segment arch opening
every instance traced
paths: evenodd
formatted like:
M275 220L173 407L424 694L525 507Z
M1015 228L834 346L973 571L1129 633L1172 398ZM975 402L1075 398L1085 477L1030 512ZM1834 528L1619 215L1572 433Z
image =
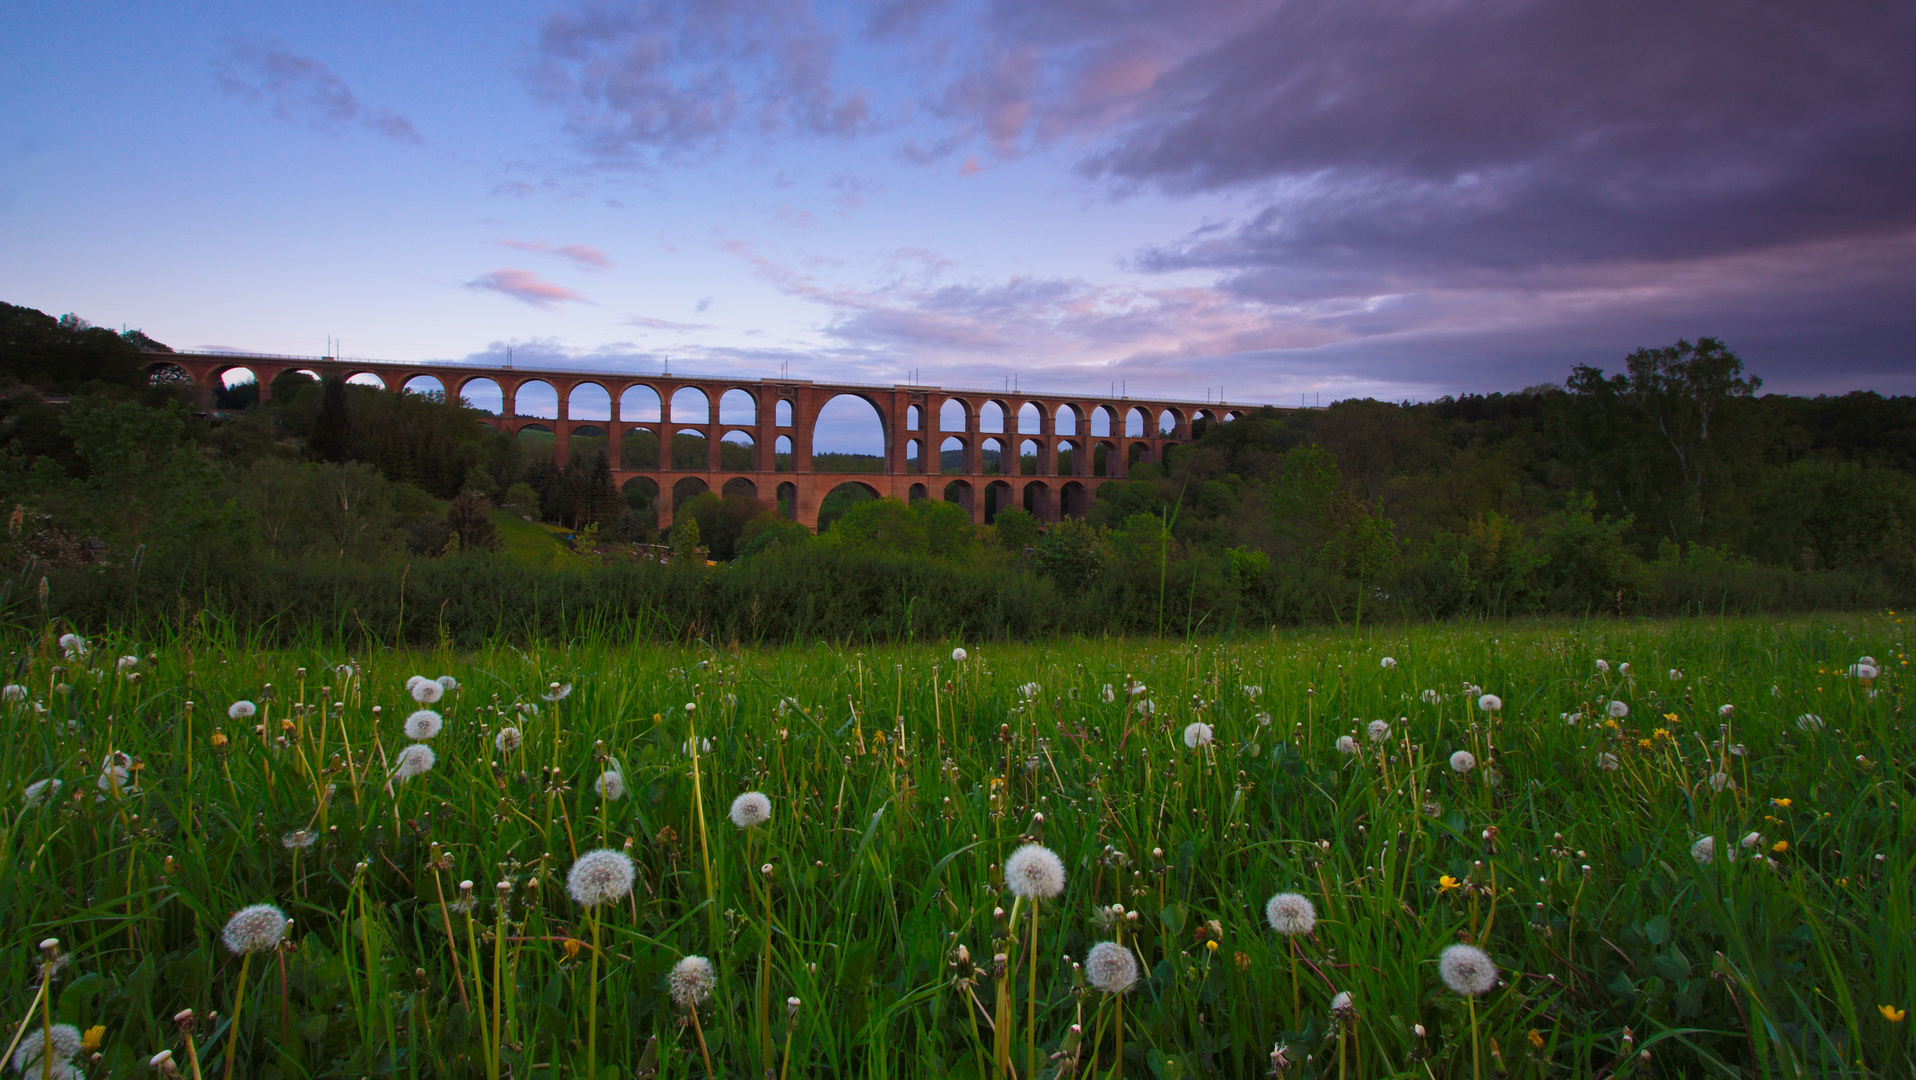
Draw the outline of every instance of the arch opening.
M868 484L854 481L840 484L828 492L820 504L817 531L822 533L828 530L834 522L861 504L873 501L880 497L878 492Z
M1114 475L1112 471L1114 446L1111 442L1102 441L1095 444L1092 457L1092 476L1106 477Z
M1020 444L1019 453L1018 474L1027 476L1038 475L1040 458L1042 447L1037 441L1027 439Z
M1083 518L1088 511L1087 488L1081 483L1074 480L1063 485L1059 492L1059 512L1061 517Z
M1148 426L1148 418L1146 412L1140 407L1134 407L1125 413L1124 424L1124 433L1126 437L1142 437L1146 435Z
M1054 474L1062 476L1077 475L1078 445L1074 440L1061 440L1058 444L1056 450Z
M570 391L567 401L567 419L609 421L611 417L611 399L607 390L597 383L586 382L575 385Z
M789 399L780 398L775 405L775 417L774 422L776 427L794 427L794 409L793 402Z
M879 473L885 471L884 453L886 441L882 415L875 404L859 395L839 394L827 401L814 422L812 437L812 470L821 473Z
M1011 485L1007 482L999 480L988 484L985 490L985 499L984 520L985 524L993 524L999 513L1013 505L1013 494Z
M375 374L368 372L357 372L349 376L345 380L348 385L360 386L383 391L387 388L385 381Z
M757 497L757 487L753 481L744 477L734 477L725 481L721 489L721 497L742 496L755 501Z
M167 362L149 364L146 370L148 385L158 387L191 387L195 383L190 373L178 365Z
M677 511L683 506L685 502L698 495L705 493L710 489L703 479L695 477L686 477L679 480L673 485L672 494L672 504L675 514L675 521Z
M1081 424L1081 418L1079 409L1076 405L1066 404L1060 406L1057 410L1054 417L1054 430L1056 434L1073 436L1078 435Z
M751 426L757 423L756 417L757 403L755 397L748 391L741 388L733 388L724 392L720 399L719 408L719 422L723 424Z
M969 515L972 511L974 491L970 483L963 480L955 480L946 484L942 494L943 501L963 507Z
M727 432L722 438L719 446L720 456L719 468L726 471L753 472L759 471L757 460L757 445L752 436L744 431L735 430Z
M989 475L1002 475L1005 471L1005 443L1002 438L984 438L981 443L980 466L981 473Z
M610 463L609 439L605 430L600 427L588 425L573 427L568 436L568 467L590 466L599 454L606 454Z
M1018 411L1018 432L1022 434L1043 434L1043 414L1038 405L1032 402L1025 402Z
M909 439L906 444L905 469L907 473L920 474L924 472L924 463L922 455L923 442L918 439Z
M1160 412L1157 426L1159 435L1165 437L1176 435L1182 423L1182 415L1175 410L1167 409Z
M775 498L777 515L787 520L796 521L797 485L789 481L779 484L776 489Z
M557 419L557 395L552 385L541 380L530 380L521 384L515 391L512 406L513 416L545 419Z
M961 473L967 471L965 458L967 445L964 439L948 437L943 440L940 450L940 463L939 472L944 474Z
M468 407L488 416L500 416L504 414L503 393L499 384L490 378L477 377L468 380L461 384L458 391L461 402Z
M1002 433L1006 432L1006 410L1003 404L994 400L989 400L981 407L979 415L979 428L980 432Z
M913 504L928 500L928 486L923 483L915 483L910 485L908 495L908 503Z
M907 409L906 422L905 426L907 431L916 431L921 430L922 418L922 409L916 405L910 405Z
M404 383L401 393L408 393L437 400L445 400L445 387L441 380L433 375L414 375Z
M793 442L790 436L781 435L776 438L774 446L774 472L790 472L794 471L793 454Z
M671 454L671 468L675 471L705 471L709 470L708 439L704 432L694 429L684 429L675 432L672 437Z
M646 384L632 384L622 390L619 401L620 420L638 423L662 423L660 397L656 389Z
M1093 408L1090 421L1090 434L1094 437L1110 437L1113 433L1112 428L1116 422L1114 410L1109 406L1101 405Z
M657 470L659 466L659 440L657 432L646 428L634 427L625 430L620 439L619 467L623 469L634 469Z
M669 421L675 424L706 424L710 422L711 407L709 398L700 388L685 385L674 392L671 399Z
M964 432L968 430L969 406L963 399L949 398L941 404L939 416L939 431L944 432Z
M553 461L556 454L556 435L553 429L543 424L534 423L521 426L516 433L515 437L527 461Z
M1051 498L1052 494L1048 485L1041 481L1033 481L1026 484L1022 493L1022 503L1025 510L1042 521L1054 520Z

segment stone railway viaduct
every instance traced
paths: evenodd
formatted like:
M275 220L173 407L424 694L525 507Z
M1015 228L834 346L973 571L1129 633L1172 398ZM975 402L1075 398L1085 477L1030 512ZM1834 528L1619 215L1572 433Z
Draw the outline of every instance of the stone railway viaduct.
M213 393L236 368L252 372L264 401L275 378L287 372L342 378L399 392L441 392L451 399L498 396L499 404L482 422L508 432L550 432L558 462L567 462L573 438L604 438L615 481L623 492L632 484L651 485L663 529L682 500L701 491L740 492L776 503L794 519L816 529L821 501L847 482L905 501L940 497L963 506L979 524L986 521L988 492L994 509L1021 505L1044 521L1085 514L1098 485L1124 479L1135 462L1160 462L1211 424L1225 423L1259 406L1165 399L952 389L932 386L825 383L786 378L751 380L668 374L649 375L249 354L152 353L148 373L190 380L210 408ZM883 439L881 472L827 472L814 470L814 436L821 409L841 395L861 399L876 411ZM703 436L705 468L673 468L672 435ZM625 435L639 430L655 434L660 455L656 463L622 461ZM555 416L522 415L526 390L556 398ZM721 443L749 446L750 468L722 467ZM959 468L940 469L947 448L959 452ZM606 419L573 417L578 411L605 412ZM996 468L988 472L986 451L996 449Z

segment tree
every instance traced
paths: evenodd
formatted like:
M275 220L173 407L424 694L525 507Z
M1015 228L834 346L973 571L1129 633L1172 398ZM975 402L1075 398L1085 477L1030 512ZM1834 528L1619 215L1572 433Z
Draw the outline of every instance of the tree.
M324 379L321 404L307 443L308 454L316 460L324 462L343 462L350 459L352 436L346 386L343 380L336 378Z
M1106 548L1096 528L1083 521L1068 518L1051 528L1045 536L1037 542L1034 561L1039 572L1053 580L1063 592L1074 594L1087 590L1103 572L1107 556Z
M1015 507L997 512L992 528L999 545L1006 550L1017 554L1035 545L1042 533L1041 527L1036 517L1022 508Z
M474 490L462 493L453 500L448 509L447 522L463 550L475 550L496 551L502 546L491 516L490 505L484 496Z
M1329 534L1318 559L1327 568L1347 578L1355 578L1357 589L1355 625L1360 628L1364 593L1392 569L1399 556L1399 549L1393 534L1393 523L1383 513L1380 503L1365 504L1348 494L1334 500L1326 515Z
M674 527L672 535L672 562L696 565L702 565L704 561L704 553L700 545L701 533L698 518L688 516Z
M601 451L594 458L589 471L579 485L576 514L579 526L615 522L622 504L611 474L607 454Z

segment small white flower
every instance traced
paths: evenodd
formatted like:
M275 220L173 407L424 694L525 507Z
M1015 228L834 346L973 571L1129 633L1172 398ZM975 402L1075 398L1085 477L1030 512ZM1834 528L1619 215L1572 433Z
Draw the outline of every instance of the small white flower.
M409 745L399 752L395 759L394 779L402 781L423 775L431 770L436 763L436 754L427 743L417 742Z
M1873 665L1863 663L1859 663L1850 667L1850 676L1860 680L1873 680L1880 674L1879 669Z
M1608 674L1610 671L1610 664L1605 660L1600 658L1595 661L1595 667L1599 674Z
M1336 741L1335 746L1338 751L1347 755L1355 755L1358 751L1358 744L1354 738L1349 735L1342 735Z
M1667 676L1670 681L1680 681L1683 677L1683 672L1679 669L1673 669L1668 670Z
M450 693L459 689L459 684L455 677L448 675L443 675L436 680L442 688L445 693Z
M428 709L421 709L410 714L404 724L404 732L408 738L417 741L431 740L443 729L443 720L439 713Z
M257 706L250 700L239 700L232 703L226 713L231 720L242 722L250 719L257 714Z
M1708 865L1714 861L1717 840L1712 836L1705 836L1695 841L1690 850L1691 857L1700 865Z
M1044 899L1057 896L1063 891L1066 879L1066 871L1061 859L1048 848L1037 844L1025 844L1016 849L1006 861L1004 875L1007 887L1016 895L1034 899Z
M495 747L500 753L510 753L518 749L523 739L521 731L517 728L508 726L500 729L495 735L494 741Z
M116 665L118 671L124 672L138 665L140 659L136 656L129 655L118 658Z
M1497 969L1491 959L1483 950L1471 945L1459 943L1444 948L1439 959L1439 973L1446 986L1459 995L1471 997L1478 996L1495 987L1497 980Z
M65 657L76 659L83 659L89 653L89 646L85 639L74 633L65 633L58 640L58 645Z
M1394 657L1386 656L1380 659L1380 667L1386 670L1397 668L1397 662Z
M1042 689L1041 685L1035 682L1031 682L1022 685L1019 689L1022 697L1028 700L1034 698L1040 693Z
M223 929L222 940L231 953L238 954L266 951L277 947L285 938L291 922L279 908L269 904L257 904L245 908L234 914Z
M1195 750L1211 745L1214 740L1214 732L1211 725L1201 722L1193 722L1184 729L1183 738L1185 745L1189 748Z
M1619 674L1627 678L1631 675L1631 666L1628 662L1620 663L1618 668Z
M1606 707L1606 711L1610 717L1619 720L1627 717L1630 712L1629 706L1624 702L1619 700L1611 700Z
M1391 731L1391 726L1386 720L1378 719L1370 722L1367 726L1367 734L1372 742L1381 742L1389 738Z
M621 851L603 848L582 853L568 872L567 891L575 903L588 908L623 899L631 892L635 876L633 861Z
M23 796L24 805L29 808L36 807L57 796L64 783L56 778L47 778L30 784L24 789Z
M956 663L964 663L968 658L968 653L963 647L955 647L951 653L951 660Z
M548 702L556 702L564 699L572 693L573 687L571 683L563 684L555 682L548 687L548 692L542 695L542 699Z
M1474 754L1467 750L1458 750L1449 758L1449 764L1452 770L1460 775L1468 773L1477 767L1477 760Z
M1334 1017L1343 1017L1355 1013L1353 995L1348 991L1339 991L1330 1001L1329 1010Z
M28 695L28 689L22 684L8 684L0 688L0 699L10 703L15 703L25 701Z
M1104 993L1117 994L1126 992L1139 979L1139 969L1135 957L1121 945L1110 941L1100 941L1091 948L1084 965L1086 981L1092 988Z
M1115 690L1112 684L1103 684L1100 694L1101 700L1107 703L1114 703L1116 699Z
M1728 719L1734 717L1735 707L1731 704L1723 704L1717 711L1720 718Z
M691 758L695 753L709 753L713 747L710 738L698 738L695 747L693 738L689 736L682 746L683 755Z
M688 955L675 964L668 976L669 993L675 1003L681 1008L692 1009L708 998L716 984L715 975L710 961L702 956Z
M729 817L737 828L747 829L762 825L770 820L772 808L769 798L761 792L752 791L741 794L734 799L729 810Z
M1265 909L1267 923L1278 933L1287 936L1297 936L1312 933L1318 919L1314 906L1308 898L1298 893L1287 892L1274 895L1267 902Z
M1254 701L1262 695L1264 688L1260 685L1245 685L1241 687L1241 692L1248 698Z
M1503 705L1501 698L1493 694L1485 694L1478 698L1478 706L1481 711L1488 713L1500 711Z

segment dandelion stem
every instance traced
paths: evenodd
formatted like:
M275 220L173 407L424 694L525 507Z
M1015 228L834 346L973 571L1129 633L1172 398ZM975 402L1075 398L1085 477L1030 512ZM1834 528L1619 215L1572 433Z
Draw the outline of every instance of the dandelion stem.
M1474 996L1469 996L1467 1000L1470 1020L1472 1043L1473 1063L1473 1080L1481 1080L1481 1068L1479 1038Z
M715 1075L706 1043L704 1039L696 1005L688 1008L696 1038L709 1080L715 1080Z
M433 867L433 877L441 911L443 927L447 938L449 954L453 967L456 986L462 1006L470 1012L470 1005L460 967L456 939L450 921L449 912L444 895L443 884L438 866Z
M597 1033L596 1016L598 977L600 961L600 905L595 904L590 910L592 937L592 952L588 1002L588 1036L587 1040L588 1056L587 1076L595 1080L598 1074L596 1066L596 1037Z
M243 955L242 966L235 994L232 1014L229 1020L229 1035L224 1077L228 1080L233 1076L245 989L249 973L252 953L249 951Z
M1037 952L1039 929L1039 901L1034 897L1030 914L1030 940L1028 946L1027 1056L1027 1077L1035 1079L1037 1075L1036 1060L1036 1038L1035 1015L1037 1000Z

